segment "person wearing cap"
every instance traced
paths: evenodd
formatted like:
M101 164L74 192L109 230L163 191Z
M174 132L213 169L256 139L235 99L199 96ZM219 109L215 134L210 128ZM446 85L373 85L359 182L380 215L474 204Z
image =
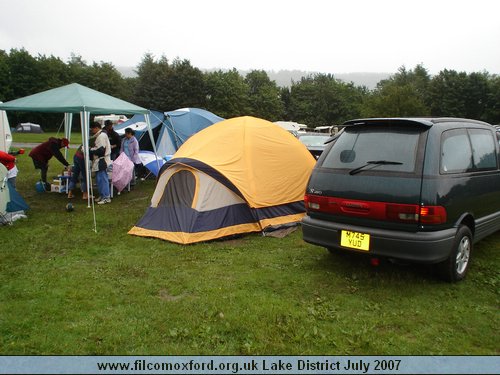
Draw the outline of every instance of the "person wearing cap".
M104 129L107 134L111 147L111 160L115 160L119 155L120 153L121 139L119 134L114 130L113 126L113 122L110 120L106 120L104 125Z
M66 170L71 170L70 166L62 154L60 149L64 147L68 147L69 143L68 139L64 138L58 138L50 137L47 141L40 144L34 148L32 150L28 155L32 158L35 169L40 169L41 173L41 179L45 186L50 189L50 185L47 181L48 163L50 159L54 156L60 163L64 165Z
M92 171L96 173L96 178L97 186L100 196L96 201L100 205L111 203L110 192L110 187L107 169L110 164L111 166L111 146L107 134L103 132L99 123L94 121L90 126L90 130L92 134L92 138L94 139L94 144L90 151L90 155L92 159Z

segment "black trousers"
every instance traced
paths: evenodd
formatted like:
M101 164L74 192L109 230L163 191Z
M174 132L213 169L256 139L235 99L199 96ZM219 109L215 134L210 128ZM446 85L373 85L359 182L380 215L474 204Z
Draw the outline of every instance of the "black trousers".
M137 164L133 164L135 165L135 174L137 178L144 178L147 174L148 171L146 167L141 163Z
M45 183L47 183L47 176L48 168L48 164L46 163L41 162L35 159L33 159L32 158L35 169L40 169L41 173L41 180Z

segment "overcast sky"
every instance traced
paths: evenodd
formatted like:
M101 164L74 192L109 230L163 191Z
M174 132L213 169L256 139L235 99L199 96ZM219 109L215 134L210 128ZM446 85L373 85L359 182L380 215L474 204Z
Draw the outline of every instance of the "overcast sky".
M105 61L118 66L137 66L146 52L152 53L157 58L164 54L170 61L177 57L190 60L192 65L201 68L263 69L268 70L294 69L327 73L372 72L394 73L402 65L411 68L420 63L434 75L444 68L467 72L484 71L500 75L500 0L299 0L80 0L0 0L0 49L24 48L32 54L54 55L66 62L72 53L79 55L88 63Z

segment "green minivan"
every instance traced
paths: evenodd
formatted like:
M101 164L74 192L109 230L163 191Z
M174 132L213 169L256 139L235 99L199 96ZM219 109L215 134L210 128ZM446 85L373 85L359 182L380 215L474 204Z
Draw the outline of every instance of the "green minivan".
M459 281L465 277L470 261L473 244L500 229L500 153L499 149L500 131L492 125L479 121L455 118L375 118L348 121L340 134L332 140L318 160L310 178L305 197L307 214L302 222L304 241L336 251L340 249L366 254L375 258L385 258L415 262L438 264L442 275L447 281Z

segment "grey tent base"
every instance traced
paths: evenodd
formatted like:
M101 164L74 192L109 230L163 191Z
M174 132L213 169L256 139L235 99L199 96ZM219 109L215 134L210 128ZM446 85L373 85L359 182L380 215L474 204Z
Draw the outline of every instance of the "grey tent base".
M17 211L15 212L9 212L3 213L5 214L0 213L0 225L12 225L16 220L23 219L27 218L24 211Z
M262 233L263 236L270 237L279 238L283 238L287 236L297 230L298 226L298 223L293 223L290 225L288 225L284 227L282 226L275 228L274 227L266 228Z

